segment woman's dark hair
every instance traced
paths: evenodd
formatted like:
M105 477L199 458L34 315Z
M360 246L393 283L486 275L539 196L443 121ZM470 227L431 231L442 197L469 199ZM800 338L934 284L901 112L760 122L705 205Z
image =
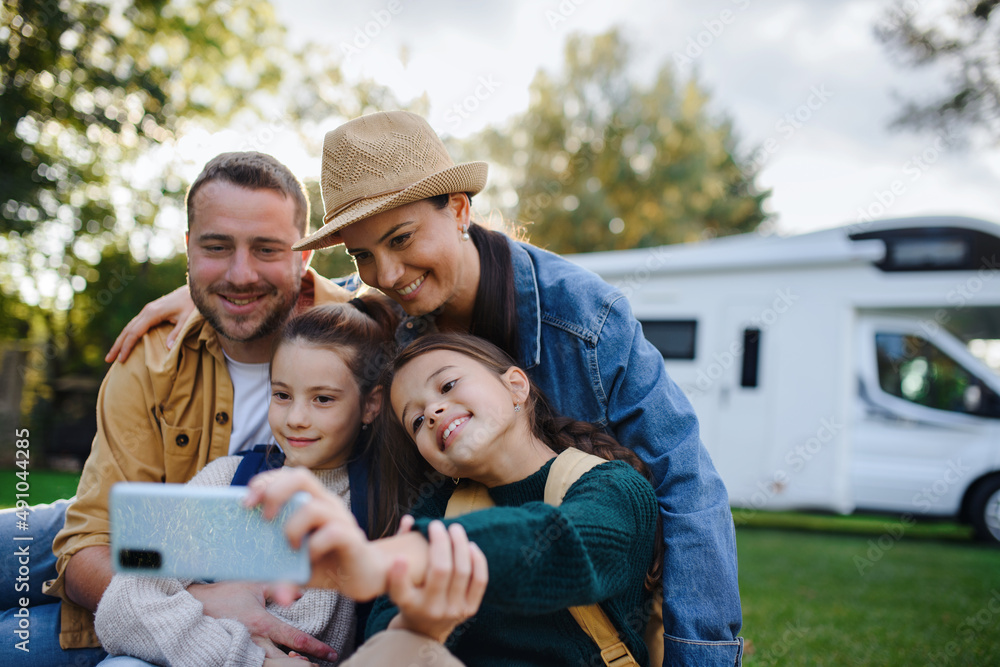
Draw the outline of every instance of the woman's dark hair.
M389 396L392 380L398 371L416 358L433 351L450 351L469 357L500 377L515 364L512 358L497 346L481 338L465 334L437 333L420 337L398 353L385 370L380 432L385 436L384 466L382 473L383 488L391 497L383 496L383 508L391 511L384 518L387 526L396 526L402 513L423 501L448 480L429 465L421 456L392 409ZM598 426L558 415L540 390L531 382L528 397L523 406L534 435L557 453L572 447L607 460L623 460L655 485L650 470L633 451L621 445L610 435ZM661 525L657 520L655 556L647 574L646 585L649 590L656 591L661 579L663 548Z
M468 232L478 252L480 260L480 280L472 315L472 322L469 333L488 340L516 360L520 357L520 346L512 259L508 239L505 234L471 223ZM429 199L430 203L439 210L445 209L451 196L444 194Z
M272 349L272 362L276 353L282 346L294 343L302 343L334 352L344 361L359 387L362 401L366 400L377 387L385 367L396 351L394 334L400 320L398 308L391 300L375 290L368 290L349 302L316 306L290 319L284 326ZM351 454L351 459L362 458L367 461L369 470L368 500L370 532L374 532L377 526L376 497L378 454L381 444L376 421L371 428L363 430Z

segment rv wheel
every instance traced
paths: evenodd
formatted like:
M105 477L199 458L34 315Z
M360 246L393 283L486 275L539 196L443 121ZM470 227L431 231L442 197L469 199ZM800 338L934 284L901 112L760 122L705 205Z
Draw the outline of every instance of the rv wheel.
M982 482L970 499L971 518L978 538L983 540L990 541L1000 544L1000 477L993 477Z

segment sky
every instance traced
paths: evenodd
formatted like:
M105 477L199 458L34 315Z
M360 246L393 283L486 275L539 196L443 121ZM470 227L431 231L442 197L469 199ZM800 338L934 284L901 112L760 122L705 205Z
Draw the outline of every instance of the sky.
M947 72L905 67L875 39L873 27L891 4L885 0L641 0L506 0L500 3L453 0L365 0L347 3L324 0L274 0L276 10L295 44L310 41L345 54L344 70L349 77L369 76L392 89L401 101L426 93L430 102L429 122L441 135L466 136L527 109L529 84L538 70L560 71L566 37L575 31L593 35L618 25L633 47L634 78L646 83L664 63L672 63L683 78L693 75L710 94L712 113L732 119L740 151L760 163L758 185L773 190L768 205L776 232L795 233L853 223L862 219L929 214L967 215L1000 222L1000 151L975 141L963 147L933 133L889 130L902 98L920 98L942 88ZM319 158L287 157L301 178L318 177ZM933 8L941 0L905 0L906 5Z

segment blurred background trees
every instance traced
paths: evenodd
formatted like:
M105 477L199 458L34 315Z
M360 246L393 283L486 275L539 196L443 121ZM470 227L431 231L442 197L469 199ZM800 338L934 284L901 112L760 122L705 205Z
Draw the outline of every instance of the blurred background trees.
M492 168L504 170L491 194L499 200L504 217L522 222L530 242L561 253L633 248L697 240L706 237L751 231L766 217L761 205L768 193L758 191L748 167L735 162L735 139L729 121L712 118L707 109L708 95L695 80L677 82L670 66L662 66L649 86L638 85L629 74L629 48L618 30L595 36L571 35L565 47L565 70L557 76L541 70L532 84L529 109L502 128L490 129L468 142L465 151L471 159L485 145Z
M901 128L938 130L949 136L959 136L970 131L984 133L991 143L1000 144L1000 14L997 10L1000 0L954 0L940 5L924 6L914 0L897 0L884 14L875 28L876 36L893 52L913 67L937 67L943 71L945 90L936 96L921 100L905 100L894 125Z
M185 268L176 221L183 220L183 198L186 185L171 157L185 134L198 127L211 131L234 123L269 126L279 123L310 134L317 119L351 116L393 104L391 93L374 83L345 86L337 64L304 48L293 51L269 4L247 0L139 0L112 3L57 0L6 1L0 9L0 183L0 295L3 389L0 393L0 427L6 431L28 414L37 440L58 442L66 452L88 446L93 430L73 442L73 434L93 421L93 397L106 368L102 358L114 336L145 302L184 282ZM246 149L256 148L252 135Z
M40 451L77 459L87 453L93 432L93 403L106 367L102 358L118 331L146 302L183 282L186 269L178 229L183 229L185 178L178 162L191 136L231 127L262 128L248 135L245 148L268 150L257 138L276 131L291 132L310 155L319 155L324 132L348 118L381 109L404 108L427 113L427 98L401 101L375 81L346 81L337 49L290 44L269 3L246 0L126 0L112 3L59 0L14 0L0 8L0 313L0 429L30 426ZM595 36L574 35L567 40L564 72L539 72L532 86L529 110L466 141L450 141L457 159L489 160L492 170L487 200L508 219L526 223L529 240L561 253L647 246L751 230L766 216L751 172L733 158L735 139L730 123L707 112L708 94L694 81L678 81L667 65L646 85L635 82L630 74L628 44L617 31ZM318 253L313 263L324 276L350 273L351 264L341 249ZM317 183L308 181L313 229L322 223L322 206Z
M130 3L24 1L4 4L0 48L2 73L0 103L0 157L5 175L0 181L0 208L7 238L4 286L14 282L27 299L48 308L65 309L90 280L105 247L127 240L127 248L140 261L156 254L149 247L159 213L183 196L184 185L166 165L145 175L139 173L157 146L174 139L184 124L197 120L224 123L246 104L246 98L279 85L284 34L267 5L260 9L247 1L174 3L142 0Z

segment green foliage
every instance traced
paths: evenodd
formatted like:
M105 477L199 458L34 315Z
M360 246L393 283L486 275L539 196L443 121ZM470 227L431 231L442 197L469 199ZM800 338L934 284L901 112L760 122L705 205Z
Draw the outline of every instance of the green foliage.
M565 50L565 73L557 78L541 70L532 84L529 109L500 130L487 130L464 148L471 158L483 146L494 164L501 165L512 180L515 194L491 191L506 216L528 224L526 231L532 242L561 253L645 247L753 230L766 216L761 206L768 193L756 191L752 178L733 158L735 143L729 122L712 120L706 109L707 97L694 80L678 86L669 66L664 66L648 88L634 83L628 72L628 47L619 33L615 30L594 37L571 35Z
M27 336L33 343L25 363L18 371L24 380L22 407L26 415L23 425L30 427L39 457L71 456L81 462L89 450L91 440L96 429L94 407L100 382L108 368L104 356L124 326L148 302L184 283L187 260L182 254L161 263L139 262L128 253L112 246L105 250L99 262L90 269L91 279L81 293L75 295L73 309L62 313L36 308L31 330Z
M46 0L5 3L0 13L0 155L0 210L8 242L0 249L7 260L0 282L7 292L19 288L29 300L64 308L87 281L87 269L106 246L154 223L158 212L179 202L182 183L166 169L138 186L132 181L138 160L158 144L172 139L184 123L199 119L220 122L231 118L251 93L277 87L286 55L283 29L276 21L269 5L243 0L173 2L166 0L138 0L121 3ZM142 243L132 250L142 255Z
M249 0L139 0L75 2L67 0L15 0L0 7L0 218L4 234L0 239L0 340L28 341L22 407L43 439L54 421L65 426L72 411L93 417L92 384L105 373L103 356L122 327L148 301L184 283L184 256L156 263L159 258L172 256L183 208L185 156L180 139L196 129L214 129L227 125L251 128L241 149L266 151L276 132L295 128L315 151L319 123L397 105L390 91L372 82L344 83L337 59L310 44L293 51L269 3Z
M185 283L186 279L186 257L181 254L162 262L140 262L116 248L107 248L103 254L101 260L93 269L96 275L74 299L74 307L70 312L65 336L66 362L64 372L102 378L107 368L103 358L120 332L145 304Z
M0 11L0 199L0 212L5 238L0 240L0 289L48 309L64 310L93 277L92 267L106 248L118 246L141 260L171 254L167 235L182 217L185 179L179 176L178 138L196 127L212 129L234 124L251 128L241 149L266 151L276 132L294 130L309 148L318 153L322 122L401 106L387 88L370 81L345 83L336 58L311 44L291 49L269 3L246 0L128 0L114 3L46 0L5 3Z
M972 129L984 132L993 144L1000 142L1000 12L995 11L1000 4L1000 0L954 0L947 6L921 6L917 2L897 0L881 17L875 28L876 37L908 64L915 67L936 65L948 71L944 93L921 101L907 100L893 124L897 127L916 129L934 129L949 135L958 135L960 131Z
M0 291L0 340L20 340L26 337L30 329L31 314L32 308L28 306L15 297L7 295Z

